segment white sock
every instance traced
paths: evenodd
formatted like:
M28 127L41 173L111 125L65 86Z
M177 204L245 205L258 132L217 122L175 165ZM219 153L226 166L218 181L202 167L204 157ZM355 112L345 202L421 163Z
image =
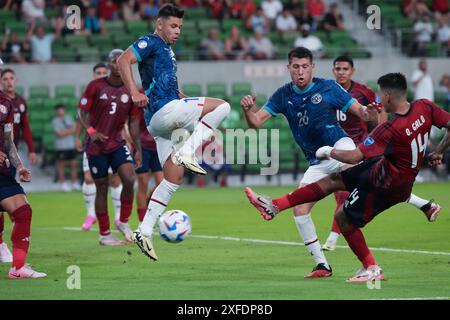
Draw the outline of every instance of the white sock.
M327 242L332 241L330 242L334 242L336 243L338 239L340 234L333 231L331 231L328 237Z
M146 214L142 223L139 228L140 232L145 236L151 238L153 234L153 229L159 217L165 209L172 196L180 186L163 179L154 191L149 202Z
M111 196L114 208L115 216L114 220L115 219L116 220L120 219L121 202L120 198L122 190L122 186L121 184L117 187L111 187Z
M180 149L180 153L187 154L195 154L195 152L207 139L211 137L215 130L220 124L228 115L231 109L229 103L225 102L204 116L201 120L195 127L193 132Z
M317 264L323 263L328 269L329 267L327 261L320 245L316 232L314 224L311 217L311 213L301 216L295 216L294 218L299 232L303 240L308 251L311 255Z
M95 217L95 203L96 191L96 187L94 183L90 184L85 184L87 183L83 182L82 189L83 196L85 201L87 211L87 215Z
M409 199L406 202L419 209L421 209L424 205L428 203L429 201L416 196L417 195L411 194Z

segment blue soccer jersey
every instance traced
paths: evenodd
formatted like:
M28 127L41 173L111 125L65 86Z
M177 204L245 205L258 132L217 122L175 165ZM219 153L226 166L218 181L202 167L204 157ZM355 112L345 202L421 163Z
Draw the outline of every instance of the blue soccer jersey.
M131 45L130 48L139 62L138 67L144 91L149 98L149 104L146 108L145 117L146 123L148 124L153 114L169 102L175 99L179 99L179 93L177 77L176 75L177 67L175 56L170 46L160 37L155 33L150 35L142 36Z
M340 127L336 117L336 109L346 112L354 101L350 94L333 80L327 80L318 78L314 78L312 83L306 88L301 90L292 83L287 84L281 87L271 96L266 104L262 108L274 116L280 113L286 117L296 142L301 148L311 166L320 162L315 156L316 150L323 146L332 146L340 139L347 136L344 130Z

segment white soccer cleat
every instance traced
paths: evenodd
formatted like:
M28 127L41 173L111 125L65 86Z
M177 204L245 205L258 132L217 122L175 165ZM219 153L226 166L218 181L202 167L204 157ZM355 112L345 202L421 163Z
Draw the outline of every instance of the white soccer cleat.
M327 240L325 243L322 247L323 250L328 251L334 251L336 248L336 243L337 245L336 241L335 241L328 239Z
M0 263L10 263L13 261L13 257L6 243L4 242L0 244Z
M34 278L42 278L47 277L47 274L33 270L29 265L25 264L24 266L19 269L17 269L14 267L11 268L7 276L11 279L15 279Z
M101 245L108 246L119 246L126 245L126 242L121 241L115 237L111 234L104 236L100 236L99 240L99 244Z
M180 152L181 151L177 151L172 155L172 159L171 157L173 163L178 166L182 166L191 171L194 173L201 175L206 175L207 173L198 163L196 159L194 154L186 155Z
M439 204L435 203L433 199L432 199L425 205L421 208L421 209L427 217L428 221L433 222L437 219L441 210L441 208Z
M132 236L133 238L133 232L127 222L121 222L119 221L117 225L116 225L118 230L123 234L127 242L133 242Z
M365 282L375 280L380 280L380 281L385 279L384 276L382 269L377 265L372 265L374 266L369 266L366 270L363 266L358 270L354 276L346 280L346 282Z
M145 255L151 259L152 260L157 262L158 258L153 247L153 246L152 242L150 238L143 235L141 233L139 230L135 230L133 234L133 240Z

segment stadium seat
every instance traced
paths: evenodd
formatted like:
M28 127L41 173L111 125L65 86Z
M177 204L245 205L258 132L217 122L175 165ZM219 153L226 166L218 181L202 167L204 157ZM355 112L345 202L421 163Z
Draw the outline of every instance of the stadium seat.
M41 85L33 85L29 87L29 98L48 98L49 96L49 89L47 86Z
M191 84L186 84L182 85L182 92L189 97L199 97L203 96L202 91L202 89L200 84L193 83Z
M224 83L211 83L207 84L207 96L209 97L225 99L227 96L226 84Z
M80 48L76 51L79 55L79 60L82 62L97 62L101 60L101 56L100 52L98 48Z
M74 98L75 96L75 87L71 85L58 85L56 86L55 87L55 98Z
M247 82L239 82L237 83L233 83L232 86L232 95L237 96L242 96L250 94L252 94L252 88L251 83Z
M149 34L152 29L148 22L147 21L143 21L139 20L137 21L127 21L126 23L126 27L129 33L135 34L138 33L141 35Z
M20 86L16 86L16 93L20 95L20 96L24 96L25 90L24 92L24 87Z
M88 36L76 35L66 35L65 37L65 41L66 45L72 48L88 47L89 45L89 38Z

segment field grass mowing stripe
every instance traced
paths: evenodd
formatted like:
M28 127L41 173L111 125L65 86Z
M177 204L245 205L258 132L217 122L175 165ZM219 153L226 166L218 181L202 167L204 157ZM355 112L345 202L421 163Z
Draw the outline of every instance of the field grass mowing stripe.
M272 240L253 239L223 236L199 235L191 235L190 237L196 238L211 239L230 241L238 241L254 243L273 244L285 245L296 246L304 246L304 244L299 242L278 241ZM378 247L370 247L370 250L375 251L393 252L406 253L423 254L438 255L443 255L450 256L450 252L427 251L425 250L401 249L388 248ZM78 227L65 227L62 229L69 231L83 231ZM336 247L342 249L349 249L348 246L337 245ZM118 233L120 231L112 230L112 232ZM44 228L47 229L58 229L56 228ZM93 231L97 232L97 230L89 230ZM43 227L39 229L44 229Z
M373 299L369 299L372 300L450 300L450 297L413 297L411 298L387 298Z

